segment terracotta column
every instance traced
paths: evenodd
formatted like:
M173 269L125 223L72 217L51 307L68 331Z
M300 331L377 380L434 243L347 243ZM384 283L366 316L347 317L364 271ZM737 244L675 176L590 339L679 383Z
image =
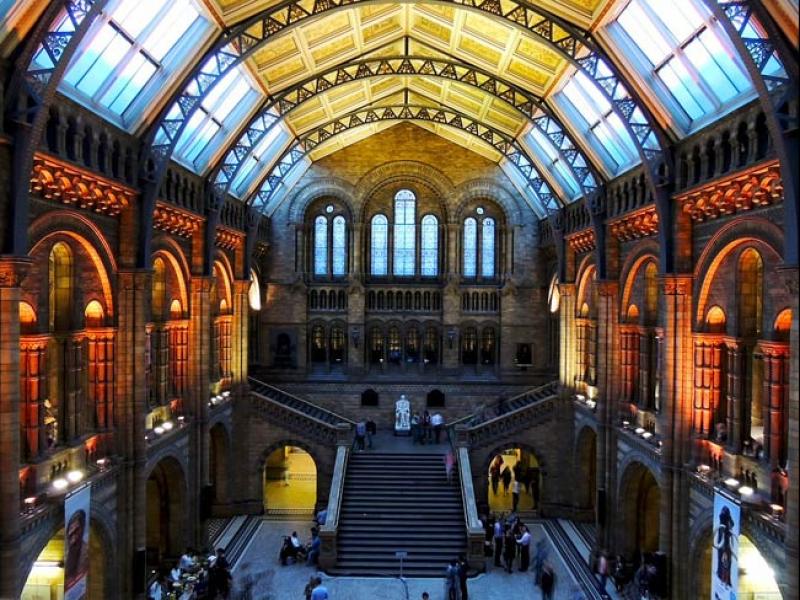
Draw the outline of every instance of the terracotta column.
M671 596L684 598L686 570L683 563L688 550L688 537L687 530L689 487L683 467L691 458L692 380L693 345L691 336L692 314L692 277L688 275L665 275L661 277L662 299L662 319L664 333L661 387L661 412L658 419L658 432L663 435L660 528L659 537L660 549L666 553L670 562L671 582Z
M723 400L721 396L722 378L723 347L722 342L719 338L700 334L694 337L694 393L692 429L694 433L704 437L713 436L715 423L715 418L718 408Z
M47 446L44 418L45 412L44 401L46 397L47 374L46 359L47 339L43 336L31 336L22 339L20 346L20 385L22 424L24 430L26 449L23 453L28 459L35 459L42 455Z
M15 598L19 592L17 579L18 571L17 567L21 549L21 537L19 513L21 508L19 479L20 461L20 373L19 369L20 351L20 325L19 318L20 286L30 266L30 261L26 258L1 257L0 262L0 598Z
M146 327L149 320L149 301L151 290L152 272L148 270L119 270L117 277L118 297L117 359L115 363L115 395L116 449L122 461L119 473L118 510L120 538L118 548L122 578L119 587L120 597L135 597L143 594L145 585L146 509L146 473L145 417L147 412L146 352Z
M784 581L788 583L781 588L784 600L797 600L800 595L798 583L800 576L800 552L798 551L800 531L800 510L798 506L800 498L798 482L800 478L800 463L798 459L798 442L800 434L800 329L798 322L800 315L800 303L798 299L800 292L800 272L796 266L782 270L784 283L789 292L791 314L792 318L790 334L788 365L788 393L785 399L787 408L786 415L788 419L788 460L789 486L786 510L785 564L786 568Z
M785 458L784 453L786 402L789 389L789 344L781 342L761 342L759 345L764 356L763 402L765 415L764 422L764 445L770 464L771 469L783 464Z
M732 453L738 454L742 453L743 435L743 379L744 359L742 346L738 341L728 339L726 343L726 370L727 378L726 393L727 411L728 447Z
M576 340L575 321L576 285L572 283L560 283L558 287L560 292L559 319L560 326L559 339L560 348L559 357L559 381L562 388L573 391L575 383L575 364Z
M639 335L634 326L626 325L620 325L620 411L627 411L627 405L635 402L637 389L639 349Z
M614 280L598 280L596 284L598 293L598 306L596 324L596 373L598 430L597 443L597 460L598 488L606 492L605 515L598 514L598 526L597 543L603 547L609 547L613 525L611 519L614 514L616 481L616 432L614 426L617 420L618 408L619 345L618 336L618 282Z

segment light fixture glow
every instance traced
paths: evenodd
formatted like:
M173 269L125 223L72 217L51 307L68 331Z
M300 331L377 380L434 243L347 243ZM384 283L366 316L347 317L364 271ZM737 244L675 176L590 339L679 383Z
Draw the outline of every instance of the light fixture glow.
M158 435L160 435L164 433L164 431L163 427L159 426L157 427L155 427L153 431Z
M74 484L80 482L84 477L84 473L79 470L73 470L67 473L66 477L68 481Z
M740 484L740 483L737 479L733 478L729 478L724 481L724 482L726 486L733 488L738 488Z
M161 426L165 431L169 431L173 429L174 425L171 421L165 421Z
M749 496L753 494L754 493L754 489L752 487L748 486L741 486L738 491L741 495L745 496Z
M52 485L55 490L61 491L67 488L69 484L65 478L60 478L53 480Z

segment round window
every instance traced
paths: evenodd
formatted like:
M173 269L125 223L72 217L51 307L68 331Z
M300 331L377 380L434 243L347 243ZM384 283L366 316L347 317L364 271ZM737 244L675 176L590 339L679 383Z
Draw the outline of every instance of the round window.
M484 208L480 206L478 207L477 207L476 211L478 215L483 215L484 213Z
M325 211L326 209L326 213L331 214L334 210L334 206L332 205L327 205Z

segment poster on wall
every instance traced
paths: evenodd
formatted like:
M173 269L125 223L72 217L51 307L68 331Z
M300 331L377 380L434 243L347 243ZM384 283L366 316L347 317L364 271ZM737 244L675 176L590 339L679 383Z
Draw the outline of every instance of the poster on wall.
M86 485L67 496L65 500L64 591L64 600L83 600L87 594L87 581L89 568L90 496L91 485Z
M740 503L721 489L716 489L714 497L713 522L711 589L711 600L736 600L738 593L738 564L740 521Z

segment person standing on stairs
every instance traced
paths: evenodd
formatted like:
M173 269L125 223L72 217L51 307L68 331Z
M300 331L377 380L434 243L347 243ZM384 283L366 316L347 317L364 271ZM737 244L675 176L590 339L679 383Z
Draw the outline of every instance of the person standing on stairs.
M452 484L452 475L454 467L455 462L455 458L453 453L450 448L445 455L444 460L445 464L446 476L448 485Z
M460 554L458 561L458 575L460 596L461 600L468 600L467 578L468 576L469 565L464 555Z
M512 472L510 468L506 465L502 472L502 476L501 474L504 490L504 495L508 495L509 488L512 480Z
M504 547L503 549L505 566L507 573L512 573L513 569L513 563L516 556L516 549L517 545L511 528L510 527L506 530L503 542Z
M373 443L372 438L377 432L377 428L376 424L371 417L366 423L366 436L369 450L373 449Z
M502 567L501 563L501 559L503 548L504 529L503 524L503 519L502 514L495 521L493 534L494 546L494 565L497 567Z
M445 600L460 600L459 570L457 560L452 559L446 569L445 576Z
M436 412L431 418L431 426L432 424L435 439L435 443L438 445L440 441L444 420L440 413Z
M532 537L526 525L520 525L520 534L515 538L520 547L520 572L526 572L528 569L530 561L530 546Z
M432 442L431 419L430 412L424 411L421 423L421 443L423 444Z
M355 430L355 451L364 451L365 447L365 438L367 431L365 422L362 418L356 425Z
M519 502L521 485L518 479L515 478L512 483L511 487L512 491L512 512L517 512Z
M503 465L503 459L499 454L494 460L490 468L490 475L492 490L494 495L497 496L498 492L500 478Z

